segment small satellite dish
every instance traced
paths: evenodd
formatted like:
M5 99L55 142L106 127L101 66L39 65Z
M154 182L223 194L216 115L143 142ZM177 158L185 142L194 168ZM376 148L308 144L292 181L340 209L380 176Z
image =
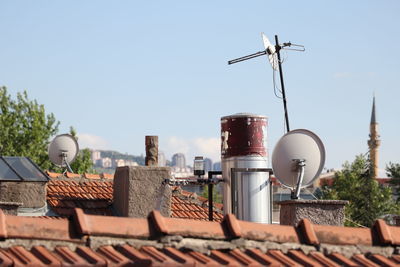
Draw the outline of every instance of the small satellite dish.
M269 61L271 65L274 70L277 70L278 66L278 64L276 50L275 46L271 44L271 43L267 37L264 33L261 33L263 41L264 47L266 49L268 56Z
M310 185L320 174L322 172L325 161L325 149L323 144L317 135L310 131L303 129L297 129L289 132L282 136L275 147L272 156L272 167L276 178L284 185L292 189L292 199L297 199L300 193L300 189Z
M73 172L70 165L75 159L79 151L79 147L77 142L75 138L71 135L67 134L63 134L56 136L50 144L48 150L49 157L52 163L60 167L67 167L68 171Z

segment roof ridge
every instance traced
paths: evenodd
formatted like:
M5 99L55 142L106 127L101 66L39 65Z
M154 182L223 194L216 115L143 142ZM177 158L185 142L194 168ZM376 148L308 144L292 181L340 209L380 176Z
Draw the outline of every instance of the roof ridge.
M85 214L82 209L76 208L73 215L73 220L64 219L56 220L42 217L38 218L7 215L0 209L0 238L7 238L63 240L74 242L83 242L87 236L115 237L123 239L134 238L156 240L165 235L174 236L180 236L184 238L192 238L230 241L239 238L255 241L281 243L294 243L300 245L316 246L323 244L342 246L357 246L362 245L366 247L387 247L400 245L400 227L389 226L382 220L378 220L372 228L364 228L333 226L312 224L309 220L303 219L297 227L282 225L264 224L238 220L233 214L226 215L222 222L214 222L182 219L163 217L159 211L152 211L147 218L133 218L93 215Z

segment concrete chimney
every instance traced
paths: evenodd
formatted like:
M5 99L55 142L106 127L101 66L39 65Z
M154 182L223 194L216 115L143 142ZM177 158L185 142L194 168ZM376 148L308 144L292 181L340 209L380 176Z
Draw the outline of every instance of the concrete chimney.
M163 181L168 178L171 178L170 167L125 166L117 168L114 177L114 182L113 187L114 191L113 210L116 216L133 217L147 217L152 210L159 210L163 216L170 217L171 213L171 198L172 192L169 185L164 185Z
M345 217L344 209L346 204L350 202L343 200L310 200L299 199L295 200L289 200L277 202L280 206L280 225L289 225L296 226L301 219L307 218L314 224L334 225L339 226L343 226Z

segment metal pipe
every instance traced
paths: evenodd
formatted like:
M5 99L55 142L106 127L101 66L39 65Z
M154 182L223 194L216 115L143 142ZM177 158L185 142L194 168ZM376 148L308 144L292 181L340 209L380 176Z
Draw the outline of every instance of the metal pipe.
M208 185L208 192L209 204L208 202L209 206L208 209L209 217L209 221L213 221L213 185L214 184L210 183Z
M209 171L208 174L208 178L207 182L208 186L208 209L209 221L213 221L213 188L214 184L213 175L222 175L222 171ZM219 180L215 181L218 182L218 181Z

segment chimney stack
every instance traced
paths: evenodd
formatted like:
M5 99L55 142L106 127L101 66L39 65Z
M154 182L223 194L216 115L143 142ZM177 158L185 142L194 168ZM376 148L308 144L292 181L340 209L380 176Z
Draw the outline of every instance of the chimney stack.
M158 166L158 136L146 136L145 139L145 147L146 151L145 164L147 166Z
M171 213L171 199L172 191L169 185L163 183L166 178L171 179L170 168L166 167L136 166L125 166L117 168L114 176L113 191L113 209L116 216L143 218L148 216L152 210L158 210L164 217L170 217Z

